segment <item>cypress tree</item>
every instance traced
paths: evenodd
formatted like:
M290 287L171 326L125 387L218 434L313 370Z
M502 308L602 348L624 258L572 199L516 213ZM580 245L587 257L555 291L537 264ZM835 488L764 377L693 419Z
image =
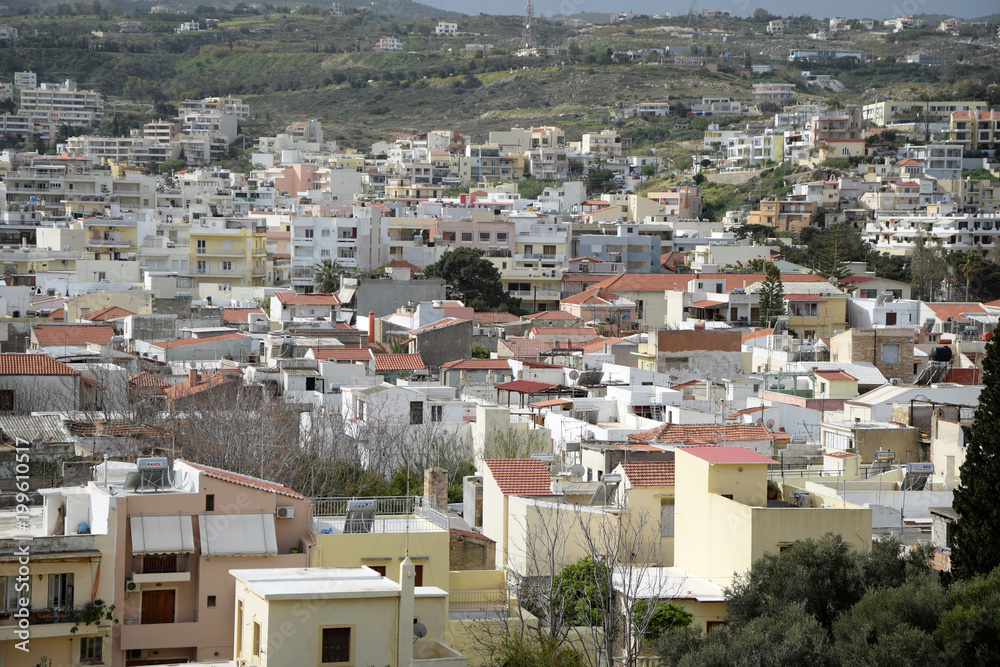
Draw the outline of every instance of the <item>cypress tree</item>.
M760 291L758 306L758 317L763 327L773 326L774 321L777 317L786 313L784 299L783 284L780 278L780 270L772 263L768 263L766 269L766 278Z
M958 515L952 550L952 569L959 578L968 578L987 574L1000 564L1000 460L1000 350L995 336L986 345L986 353L983 363L983 387L972 424L963 428L966 447L966 458L960 469L961 485L953 491L953 508Z

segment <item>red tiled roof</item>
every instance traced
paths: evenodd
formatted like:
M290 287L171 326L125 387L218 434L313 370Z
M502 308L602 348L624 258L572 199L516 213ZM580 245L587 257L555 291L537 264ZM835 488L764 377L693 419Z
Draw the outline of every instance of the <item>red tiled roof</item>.
M129 384L142 388L165 388L171 385L159 376L147 371L143 371L135 374L128 379Z
M829 381L855 381L858 379L845 372L837 370L817 370L813 372L818 376Z
M822 296L811 294L785 294L784 297L786 301L795 302L827 302L826 298Z
M554 320L568 320L577 319L576 316L564 311L559 310L549 311L548 310L524 316L525 320L545 319Z
M374 353L375 365L376 371L396 371L417 370L426 369L426 364L419 353L409 354L394 354L390 353L382 354Z
M681 447L682 450L710 463L717 464L775 464L777 461L744 447L708 446Z
M604 350L606 345L615 345L623 342L627 342L625 338L617 337L600 337L586 342L583 347L583 351L586 353L592 353Z
M672 487L675 483L675 466L673 461L641 461L623 463L622 466L631 485L639 487L656 486Z
M668 290L677 291L683 291L694 276L690 274L652 273L625 273L607 278L595 284L617 293L626 292L663 292Z
M949 318L956 322L967 322L968 320L963 313L973 313L986 312L982 303L928 303L926 304L935 314L939 320L945 321Z
M673 443L687 443L695 441L710 443L717 443L741 441L758 441L773 440L776 436L761 424L667 424L629 435L629 440L648 442Z
M170 435L170 432L163 428L128 420L87 421L83 420L67 420L65 424L68 431L74 436L88 438L97 435L112 437L162 437Z
M560 303L576 305L610 305L621 298L613 292L598 286L592 286L579 293L563 299Z
M574 401L567 399L563 399L552 399L535 402L529 404L530 407L542 408L549 407L553 407L559 405L572 405Z
M236 323L247 324L249 314L258 314L265 315L264 309L258 307L256 308L223 308L223 321L226 323Z
M499 390L512 391L520 393L530 394L561 386L557 383L553 383L531 380L525 380L516 380L496 385L495 388Z
M755 407L747 408L730 413L727 417L733 418L741 416L754 414L754 413L763 411L767 408L764 406L757 406Z
M335 348L325 347L320 348L312 348L315 359L319 360L348 361L372 361L372 354L370 348L345 348L339 347Z
M333 294L314 293L310 294L300 294L293 292L278 292L273 295L283 305L303 305L326 306L334 306L342 304L337 295Z
M152 344L152 346L162 349L168 349L192 345L204 344L210 342L229 340L234 340L238 338L245 338L243 334L235 332L231 334L225 334L203 338L186 338L170 340Z
M496 541L480 533L453 528L450 528L450 534L453 536L457 536L461 538L468 538L486 541L489 542L494 542Z
M287 487L272 482L203 465L184 461L190 466L200 471L206 476L239 485L270 492L302 500L308 500L305 496Z
M585 336L589 337L593 337L597 336L598 332L595 327L533 327L530 332L535 335L562 336L578 339Z
M91 343L103 345L110 344L115 333L113 328L109 325L56 324L38 324L32 329L39 346L76 345L85 345Z
M469 359L459 359L442 364L442 368L452 370L509 370L510 367L507 359L485 359L471 358Z
M92 321L107 321L124 318L134 314L133 312L117 306L113 305L105 308L82 315L81 319Z
M485 464L504 495L539 496L552 496L551 485L552 480L550 471L543 461L535 459L486 459Z
M474 315L475 320L487 324L498 324L516 321L520 318L507 312L476 312Z
M65 308L58 308L53 310L49 311L48 317L55 321L65 321Z
M402 260L396 260L386 265L387 268L405 268L410 269L411 273L416 274L422 274L423 270L418 266L410 262Z
M445 317L445 318L427 325L414 329L409 332L410 335L428 332L460 324L464 322L469 322L470 320L454 317Z
M513 357L523 357L534 356L538 353L547 351L552 349L556 344L552 341L535 339L519 338L509 338L498 341L498 348L502 347L508 350Z
M4 353L0 357L0 375L62 375L76 376L80 373L64 363L44 354Z
M748 332L741 335L742 342L746 342L757 338L772 334L774 330L773 328L762 328L754 331Z
M221 385L233 379L232 374L227 374L217 371L199 373L197 384L192 384L190 379L181 382L165 389L164 394L169 400L177 400L182 398L186 398L193 395Z
M699 308L711 308L726 305L727 302L708 300L702 300L690 304L690 307Z

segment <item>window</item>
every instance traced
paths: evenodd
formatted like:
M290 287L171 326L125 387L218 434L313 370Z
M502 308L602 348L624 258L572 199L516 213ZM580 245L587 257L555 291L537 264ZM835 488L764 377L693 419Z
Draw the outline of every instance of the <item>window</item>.
M352 659L351 627L328 627L321 630L321 664L349 663Z
M207 494L205 498L205 511L214 511L214 506L215 502L214 494Z
M208 274L208 262L203 260L197 260L197 273L202 274Z
M431 407L431 422L441 422L443 417L443 406L435 405Z
M423 565L415 565L414 586L423 586Z
M329 258L331 254L329 249L322 249L321 252L321 257L324 258Z
M461 232L461 241L464 243L472 242L473 236L472 232Z
M412 401L410 404L410 425L419 425L423 424L423 401Z
M73 607L74 574L69 573L53 574L49 575L48 606L54 608L66 607L69 608Z
M236 626L237 630L236 637L236 658L242 657L243 622L244 604L242 600L238 600L237 605L237 613Z
M499 243L508 243L508 232L496 232L496 241L499 245Z
M321 231L321 236L324 237L329 237L330 235L330 229L324 229L322 230Z
M102 654L103 648L103 637L82 637L80 647L80 662L86 662L103 663L103 658Z
M197 254L205 254L207 251L206 240L202 239L198 239L196 244L197 250L196 249Z
M253 634L252 655L259 658L261 652L261 624L257 621L253 621Z
M893 312L887 312L885 315L885 322L886 326L895 326L897 323L897 313Z
M899 348L899 344L883 344L882 347L881 361L885 364L898 364L900 361Z
M233 261L221 261L219 264L220 271L228 272L233 271L234 265Z
M661 537L674 537L674 498L661 498L661 512L660 533Z
M9 412L14 410L14 390L2 389L4 390L0 390L0 412Z
M206 605L209 608L215 608L217 605L217 597L214 595L208 595Z
M18 607L18 593L16 590L16 577L0 577L0 611L14 612Z
M491 236L490 232L479 232L479 243L489 243Z
M373 570L378 573L382 576L386 576L386 565L379 565L377 566L368 566Z
M308 228L303 230L303 234L304 238L310 239L314 238L314 231L312 228Z

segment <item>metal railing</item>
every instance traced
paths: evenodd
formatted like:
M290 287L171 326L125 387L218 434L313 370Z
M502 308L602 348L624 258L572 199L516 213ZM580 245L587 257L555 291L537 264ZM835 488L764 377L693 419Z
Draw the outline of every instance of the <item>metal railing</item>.
M447 514L420 496L363 498L375 502L375 518L370 532L401 532L407 530L415 532L425 532L440 529L449 531L449 519ZM362 499L347 497L317 497L312 499L314 522L340 528L342 523L342 519L346 519L348 501ZM430 524L408 521L413 517L423 519Z
M507 589L465 589L463 590L452 590L449 595L449 613L465 615L483 613L505 615L510 608L510 595Z

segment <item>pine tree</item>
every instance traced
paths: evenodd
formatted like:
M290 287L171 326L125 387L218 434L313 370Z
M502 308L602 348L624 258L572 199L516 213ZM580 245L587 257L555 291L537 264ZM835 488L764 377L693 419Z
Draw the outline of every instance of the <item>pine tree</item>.
M818 256L819 272L825 276L835 278L839 283L849 276L850 272L847 265L848 259L848 241L843 226L838 224L832 227L828 232Z
M782 281L780 277L780 270L772 263L768 263L766 270L767 275L760 293L758 308L758 317L764 327L772 326L777 317L786 313Z
M983 386L972 424L963 428L966 447L966 458L960 469L961 485L953 491L953 508L959 516L955 529L952 553L952 569L958 577L967 578L987 574L1000 564L1000 549L996 538L1000 533L1000 505L997 501L997 492L1000 487L1000 349L995 337L986 344L986 353L983 363Z

